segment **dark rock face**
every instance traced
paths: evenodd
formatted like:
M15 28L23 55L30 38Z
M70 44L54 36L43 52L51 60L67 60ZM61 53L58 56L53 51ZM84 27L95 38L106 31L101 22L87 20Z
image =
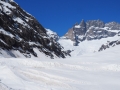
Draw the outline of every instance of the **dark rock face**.
M111 37L115 36L117 33L105 30L106 29L100 28L93 27L89 28L89 29L86 33L86 39L88 40L92 40L104 38Z
M105 27L105 23L103 21L99 20L89 20L85 23L87 24L87 28L88 30L91 26L95 27L104 28Z
M84 20L82 20L80 24L75 24L65 35L65 37L72 40L73 42L74 40L74 44L72 45L77 46L79 42L79 41L83 41L85 38L86 28L86 24ZM80 35L81 37L82 38L79 37Z
M69 30L65 35L65 37L68 39L72 39L70 40L74 41L74 35L73 31L74 31L72 27L70 30L69 28Z
M40 52L42 52L46 54L46 55L52 57L50 58L54 58L54 56L65 58L66 54L67 55L65 51L63 51L63 49L58 42L51 37L51 38L47 35L46 31L42 25L32 16L26 12L22 9L21 10L20 6L13 1L11 0L1 0L0 3L0 48L10 50L19 50L21 53L26 54L31 54L37 57L37 55L35 51L34 52L34 48L38 48Z
M80 28L76 28L76 27L75 25L74 31L76 31L76 34L79 35L85 35L86 31L86 24L84 20L82 20L80 24Z
M108 40L107 44L103 44L98 51L102 51L108 48L113 47L117 45L120 45L120 41L118 40L114 41L109 42Z
M113 22L105 24L103 21L99 20L90 20L86 22L83 20L82 20L80 24L75 24L65 35L65 37L68 39L72 39L70 40L74 41L74 44L72 45L77 46L79 42L86 40L94 40L103 38L112 37L116 35L117 34L119 35L118 31L119 32L120 30L120 24L118 23ZM113 30L117 30L117 32L116 32Z

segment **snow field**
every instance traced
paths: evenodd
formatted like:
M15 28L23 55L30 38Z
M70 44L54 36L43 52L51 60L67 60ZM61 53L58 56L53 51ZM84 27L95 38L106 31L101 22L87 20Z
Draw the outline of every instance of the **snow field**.
M99 52L88 54L89 55L85 54L80 56L68 58L66 59L52 59L54 60L48 59L40 59L36 58L32 59L19 58L1 58L0 61L0 86L1 90L119 90L120 88L120 60L119 55L120 51L117 50L120 49L120 46L116 46L116 47L111 48L102 52L97 53Z
M113 37L103 38L99 40L95 40L89 41L86 40L82 42L80 42L78 46L73 46L73 41L72 41L68 39L63 39L61 38L58 42L63 46L65 50L71 50L72 51L71 56L72 54L72 57L80 56L81 55L94 53L99 51L97 50L101 49L100 48L102 44L106 44L108 40L109 41L115 41L120 39L120 37L116 35L116 36Z

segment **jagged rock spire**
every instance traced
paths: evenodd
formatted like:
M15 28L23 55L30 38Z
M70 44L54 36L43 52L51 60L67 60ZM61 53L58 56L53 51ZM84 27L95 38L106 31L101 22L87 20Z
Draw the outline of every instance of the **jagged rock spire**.
M80 21L80 26L86 26L86 24L83 18L81 22Z

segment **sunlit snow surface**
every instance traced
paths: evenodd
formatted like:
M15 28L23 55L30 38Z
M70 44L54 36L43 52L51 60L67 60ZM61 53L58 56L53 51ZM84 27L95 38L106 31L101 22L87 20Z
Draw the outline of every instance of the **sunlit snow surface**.
M120 40L120 36L117 35L113 37L103 38L98 40L94 40L88 41L86 40L82 42L80 42L78 46L73 46L73 44L74 42L69 39L67 39L61 38L59 41L59 43L63 46L65 50L71 50L72 51L71 55L73 56L71 57L81 56L79 55L89 54L93 53L98 52L99 48L100 50L101 45L105 44L109 41L113 41Z
M22 56L22 54L21 54L16 51L11 51L11 54L16 52L15 57L20 57L18 58L2 58L6 56L9 57L9 54L5 53L8 51L1 51L0 58L0 90L120 90L120 44L100 52L97 52L97 51L101 45L101 44L105 44L108 41L112 41L117 40L120 38L118 36L114 36L116 37L98 40L88 41L82 42L79 46L75 47L72 46L72 42L68 40L66 41L64 40L58 41L68 49L75 49L72 53L72 57L69 57L65 59L50 59L45 56L41 53L38 54L38 58L36 58L32 57L31 59L27 59ZM37 49L34 50L37 52Z
M41 59L43 58L37 59L26 59L18 58L20 59L10 58L0 58L0 90L120 90L120 46L117 46L106 50L102 52L89 54L90 55L85 54L77 57L64 59L52 59L54 60L48 59Z

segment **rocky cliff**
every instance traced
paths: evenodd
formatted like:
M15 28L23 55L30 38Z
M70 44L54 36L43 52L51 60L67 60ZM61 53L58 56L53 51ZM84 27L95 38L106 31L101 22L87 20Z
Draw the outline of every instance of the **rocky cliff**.
M0 49L4 50L8 50L8 51L12 50L16 50L23 54L23 55L27 57L31 57L31 55L37 57L37 53L34 50L34 48L37 48L38 50L46 55L51 57L52 58L56 57L54 56L65 58L65 57L67 54L60 45L54 38L49 36L44 28L33 16L29 14L21 8L20 7L19 5L12 0L1 0L0 3Z

